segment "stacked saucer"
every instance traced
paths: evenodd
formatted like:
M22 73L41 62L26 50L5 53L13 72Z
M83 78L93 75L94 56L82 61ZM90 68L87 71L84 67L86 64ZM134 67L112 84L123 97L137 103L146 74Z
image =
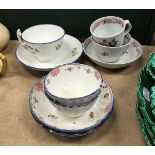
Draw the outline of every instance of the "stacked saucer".
M60 65L74 62L78 60L82 53L82 46L80 41L72 36L65 34L65 33L64 29L59 26L55 25L47 24L41 24L43 25L39 25L33 26L27 29L22 33L18 29L17 32L17 37L21 44L19 46L16 51L16 56L18 60L28 68L40 71L48 71Z
M49 131L57 135L64 136L72 137L83 136L91 133L102 125L111 115L114 108L114 99L112 91L110 87L106 81L102 77L98 71L92 67L82 64L73 63L59 66L55 68L39 81L35 83L30 93L29 103L31 112L34 119L43 127Z
M108 17L103 17L96 20L91 24L90 29L92 36L85 40L84 45L84 51L87 56L95 63L106 68L110 68L112 69L117 68L121 68L129 65L133 62L137 60L142 54L142 48L140 44L134 39L133 39L129 33L132 27L129 21L128 20L124 20L118 17L112 16L106 16Z
M139 74L138 82L137 87L137 97L136 112L139 119L141 123L141 128L144 135L146 141L148 145L155 145L155 85L154 87L155 81L155 73L154 69L155 63L155 53L151 53L149 59L148 63L146 64Z

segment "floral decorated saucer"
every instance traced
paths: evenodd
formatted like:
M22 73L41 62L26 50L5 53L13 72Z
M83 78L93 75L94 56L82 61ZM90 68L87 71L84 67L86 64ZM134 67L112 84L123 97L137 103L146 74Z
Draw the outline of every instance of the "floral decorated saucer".
M112 113L114 109L114 106L113 106L111 111L110 112L107 116L105 120L97 126L96 127L83 132L62 132L54 130L48 127L41 122L40 123L40 119L39 121L37 117L36 118L32 111L31 112L32 115L34 119L40 126L44 128L51 133L52 133L59 136L68 137L79 137L88 135L92 133L96 130L98 130L96 129L103 125L103 123L107 120L108 120Z
M65 35L64 38L62 45L59 45L56 49L58 52L58 56L50 61L43 61L45 62L40 61L29 51L21 45L20 44L16 51L16 56L19 61L27 67L31 69L37 70L40 71L48 71L60 65L65 64L71 63L76 61L81 56L82 52L82 45L80 41L72 36L68 35Z
M120 57L118 61L110 63L104 62L100 60L99 59L96 53L96 52L93 47L93 43L92 43L91 39L88 38L87 41L86 39L83 45L84 49L84 53L95 63L98 65L103 67L106 68L112 69L121 68L125 67L129 65L138 59L139 59L142 54L142 47L139 42L132 38L131 44L130 45L127 50L127 52L126 52Z
M107 83L108 82L104 81L101 90L101 94L100 94L98 99L93 107L84 114L82 116L74 118L65 116L54 107L53 106L44 93L44 78L41 79L41 80L36 83L35 84L32 89L30 93L29 103L30 107L30 110L34 118L41 124L51 132L57 133L60 135L67 136L68 134L72 134L72 137L81 136L91 133L94 130L99 127L109 118L112 113L114 106L114 97L112 91L110 87Z

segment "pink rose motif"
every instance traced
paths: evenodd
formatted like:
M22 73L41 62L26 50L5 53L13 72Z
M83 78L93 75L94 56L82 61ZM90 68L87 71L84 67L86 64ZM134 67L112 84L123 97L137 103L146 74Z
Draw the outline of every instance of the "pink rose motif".
M51 73L51 76L54 77L56 77L60 71L60 68L58 68L54 69Z
M98 80L100 79L100 75L98 71L95 71L95 75L97 81Z
M109 112L111 107L111 102L110 105L109 103L105 109L104 108L104 113L105 113Z
M79 70L81 66L78 64L76 66Z
M35 85L36 90L39 91L43 91L43 88L44 86L42 82L37 82Z

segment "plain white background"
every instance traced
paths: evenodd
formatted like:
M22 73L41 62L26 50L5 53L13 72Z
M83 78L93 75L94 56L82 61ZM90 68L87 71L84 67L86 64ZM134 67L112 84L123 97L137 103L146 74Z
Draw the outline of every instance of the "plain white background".
M0 9L151 9L155 8L155 0L4 0L2 1L0 0ZM60 155L58 154L65 155L87 155L85 154L94 155L109 155L113 154L114 155L119 154L132 155L136 154L137 155L144 155L148 154L149 155L153 154L155 155L155 147L123 147L102 147L104 146L98 147L78 147L80 146L74 147L54 147L50 146L48 147L0 147L0 154L3 155L7 154L11 155L15 154L16 155L31 155L32 153L36 155L42 155L40 154L49 155Z

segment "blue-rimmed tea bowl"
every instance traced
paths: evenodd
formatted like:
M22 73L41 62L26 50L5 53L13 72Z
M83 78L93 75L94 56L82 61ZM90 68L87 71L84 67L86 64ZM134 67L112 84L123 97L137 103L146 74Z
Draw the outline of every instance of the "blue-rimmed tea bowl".
M53 99L50 98L47 92L45 92L46 97L47 97L53 106L60 112L66 116L71 117L78 117L80 116L90 109L96 102L98 98L98 95L90 101L86 103L82 103L78 105L68 106L65 105L53 100Z
M45 92L51 100L52 100L58 103L62 106L80 106L87 105L93 101L99 94L101 90L102 78L100 74L97 70L92 67L82 64L74 63L72 64L68 64L59 66L54 69L46 76L45 83L44 88L45 86Z

